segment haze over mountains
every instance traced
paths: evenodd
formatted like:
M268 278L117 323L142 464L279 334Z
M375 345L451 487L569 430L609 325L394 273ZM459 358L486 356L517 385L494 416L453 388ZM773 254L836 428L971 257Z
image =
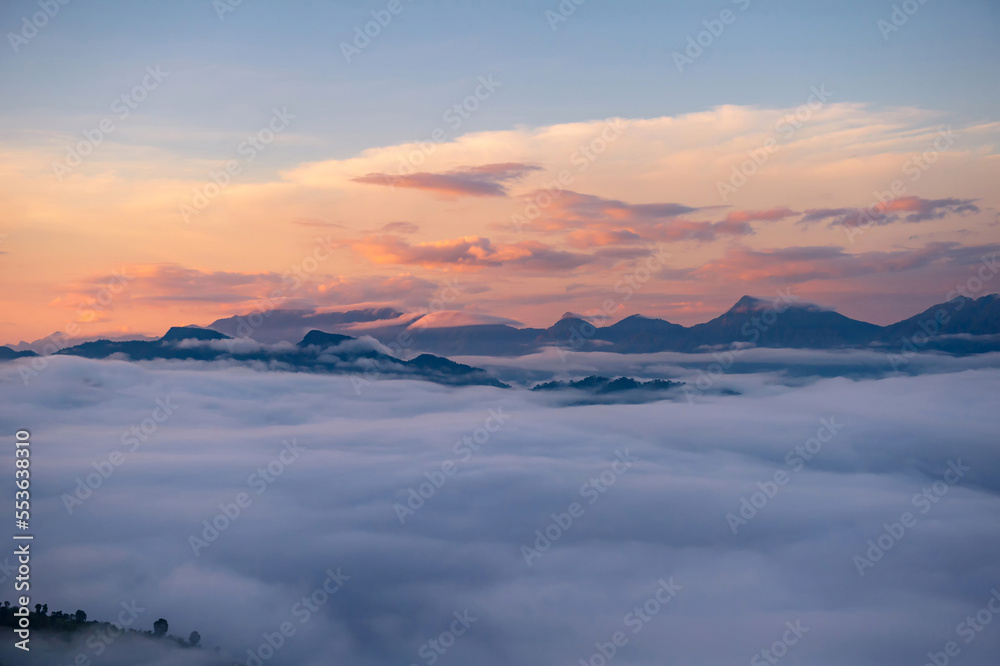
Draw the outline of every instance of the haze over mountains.
M166 359L200 361L229 361L277 370L320 372L357 375L368 381L372 378L413 378L451 385L484 385L502 387L506 385L487 375L483 370L428 354L421 354L407 361L385 353L377 341L315 330L311 331L296 344L282 343L267 345L248 339L235 339L210 329L194 327L173 327L161 338L154 341L93 341L60 350L57 354L96 359L112 358L135 361Z
M799 303L792 297L770 301L744 296L724 314L705 323L686 327L660 319L632 315L607 327L569 312L549 328L517 328L509 324L477 323L465 325L437 325L434 315L407 315L391 310L370 310L322 315L274 312L255 328L247 318L235 317L215 321L207 327L234 335L243 323L251 338L261 341L288 340L325 317L330 330L353 335L369 335L390 346L399 345L417 350L452 355L522 355L551 345L581 351L604 351L622 353L647 353L661 351L695 352L734 345L819 349L877 347L892 351L917 335L915 349L965 353L1000 350L1000 340L988 337L1000 335L1000 298L994 294L975 299L959 297L886 327L858 321L816 305Z
M303 310L280 310L219 319L203 329L175 326L161 339L87 341L61 352L95 358L121 353L133 359L162 358L162 342L177 341L178 334L210 330L222 335L203 333L190 336L205 340L229 338L266 345L297 343L300 349L310 331L332 333L353 338L369 336L387 347L381 354L397 362L423 352L453 356L514 356L532 353L546 347L631 354L671 351L692 353L740 347L815 349L875 349L898 354L934 351L960 354L1000 351L1000 297L994 293L977 299L960 296L889 326L880 326L853 319L817 305L797 302L792 296L768 301L745 295L726 312L707 322L688 327L635 314L608 326L569 312L549 328L518 328L497 318L459 313L408 314L389 308L320 313ZM18 344L16 350L0 346L0 361L39 352L44 341ZM213 360L233 351L232 345L215 348L187 349L185 358ZM236 355L245 360L264 360L261 349L244 348ZM302 363L298 351L280 362Z

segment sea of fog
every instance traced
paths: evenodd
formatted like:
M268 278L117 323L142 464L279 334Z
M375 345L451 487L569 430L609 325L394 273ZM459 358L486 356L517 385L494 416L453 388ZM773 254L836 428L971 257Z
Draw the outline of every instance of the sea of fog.
M740 360L701 391L638 404L589 404L524 389L533 379L599 374L699 379L684 354L637 357L548 353L522 359L469 359L517 385L514 389L446 387L418 381L385 381L172 362L137 364L57 356L26 386L11 362L0 367L0 422L11 461L15 429L31 431L33 490L32 598L54 610L85 609L92 619L116 620L125 604L140 609L130 626L147 630L162 616L178 637L197 629L207 650L182 650L123 639L100 655L84 639L47 646L36 632L31 662L13 652L10 637L0 644L2 663L70 664L82 654L93 664L487 665L635 665L808 664L812 666L919 666L944 658L962 666L995 666L1000 649L1000 372L994 359L917 358L907 374L835 372L830 367L864 367L868 356L769 351ZM7 557L1 599L13 599L9 549ZM13 466L4 466L3 498L13 498Z

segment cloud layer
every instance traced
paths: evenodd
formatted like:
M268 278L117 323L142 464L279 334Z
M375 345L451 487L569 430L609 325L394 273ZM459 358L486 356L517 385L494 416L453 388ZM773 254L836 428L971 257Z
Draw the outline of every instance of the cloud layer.
M560 407L526 390L454 389L405 381L375 381L358 393L351 379L232 369L209 372L190 363L141 365L53 357L47 370L26 388L10 365L0 367L0 420L6 430L29 428L36 443L34 501L40 540L33 594L56 609L86 608L93 617L109 617L122 600L136 599L181 636L197 628L205 643L240 661L286 620L298 631L277 654L283 663L302 665L428 663L427 651L466 609L476 621L448 647L440 663L525 664L579 663L620 630L629 637L615 664L745 663L780 639L789 621L810 630L789 652L797 662L825 666L910 666L955 639L956 625L985 606L1000 577L995 525L1000 516L1000 456L995 447L998 370L988 369L873 380L815 379L798 386L768 374L726 375L725 382L743 395L637 405ZM908 510L918 521L862 578L854 560ZM727 518L779 472L792 476L734 535ZM253 499L196 557L190 541L243 492ZM125 460L69 515L64 500L117 449ZM925 513L912 503L958 459L971 470ZM301 623L293 609L339 568L351 578ZM962 664L988 666L1000 647L1000 635L988 628L962 649ZM634 634L627 618L669 580L683 587ZM528 566L523 548L535 543L576 501L584 511ZM818 435L824 419L837 423L836 433L797 471L787 456ZM166 397L177 408L131 451L126 434L143 424ZM691 379L676 354L658 366L669 376ZM635 363L637 359L571 355L570 363ZM303 448L297 457L281 456L291 440ZM401 523L398 506L417 506ZM614 464L626 451L632 465ZM409 489L426 494L421 507ZM790 363L775 349L774 363Z

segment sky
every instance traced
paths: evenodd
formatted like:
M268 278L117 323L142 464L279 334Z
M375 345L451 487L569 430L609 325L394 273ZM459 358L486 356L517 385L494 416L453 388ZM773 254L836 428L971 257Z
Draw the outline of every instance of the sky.
M0 7L0 76L5 92L0 101L0 339L7 344L51 335L161 334L172 324L199 324L264 307L349 309L379 304L419 312L449 285L459 294L448 307L545 327L566 311L656 315L681 324L707 321L746 294L768 297L783 289L860 319L886 325L948 299L959 285L974 296L997 292L997 285L968 283L1000 248L998 204L1000 5L990 0L942 2L723 0L711 2L434 2L94 1L6 1Z

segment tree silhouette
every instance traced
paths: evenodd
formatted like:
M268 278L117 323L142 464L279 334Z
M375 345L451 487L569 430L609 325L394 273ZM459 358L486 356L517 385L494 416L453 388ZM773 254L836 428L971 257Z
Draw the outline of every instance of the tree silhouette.
M83 636L90 632L112 632L112 636L126 634L147 640L153 638L162 640L171 648L194 649L201 650L206 649L201 645L202 637L198 631L192 631L187 640L169 634L169 625L167 619L159 618L153 624L152 631L135 628L124 628L114 623L98 621L89 619L87 613L81 609L69 614L58 609L47 616L48 606L40 603L29 615L32 627L52 635L64 637L68 641L73 636ZM23 620L21 616L15 614L16 605L12 607L11 602L0 600L0 632L4 629L18 628ZM94 637L101 633L93 633Z

